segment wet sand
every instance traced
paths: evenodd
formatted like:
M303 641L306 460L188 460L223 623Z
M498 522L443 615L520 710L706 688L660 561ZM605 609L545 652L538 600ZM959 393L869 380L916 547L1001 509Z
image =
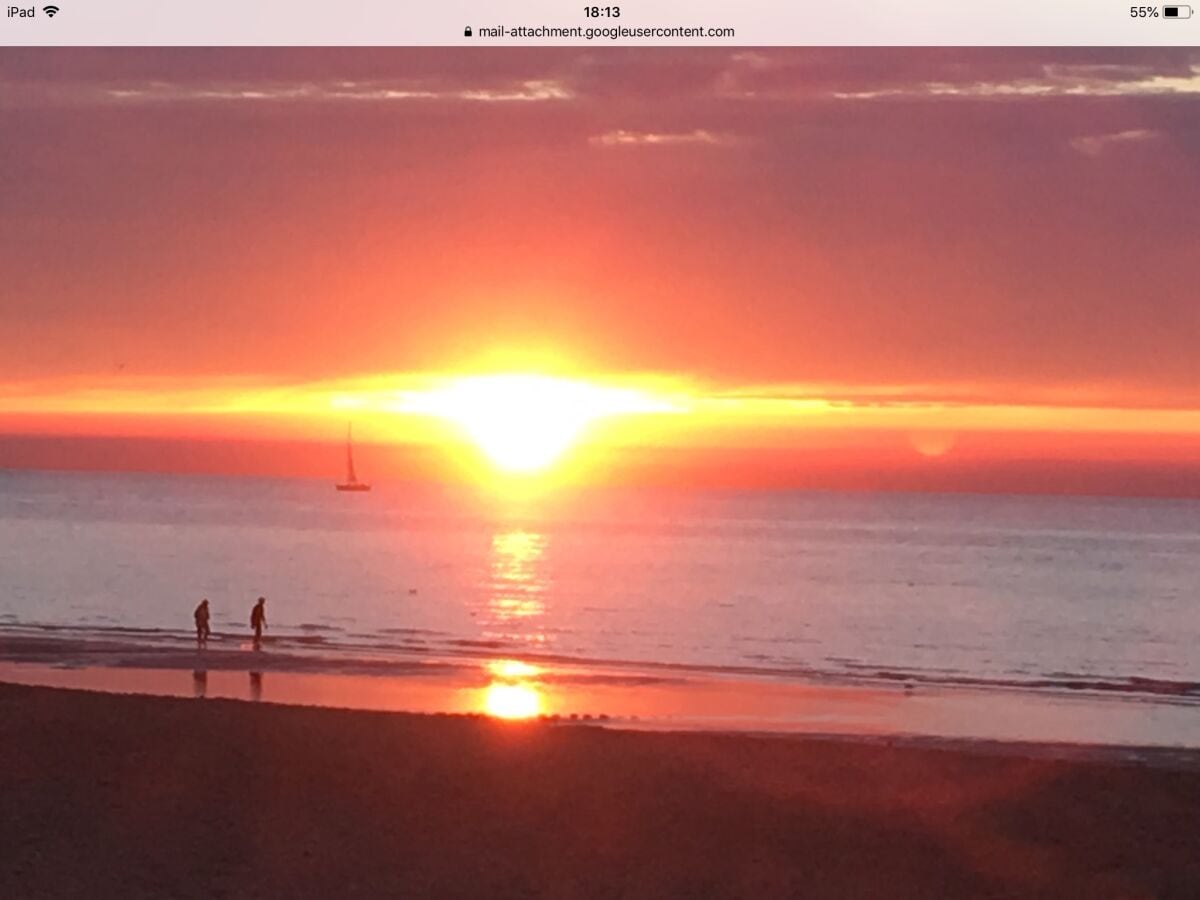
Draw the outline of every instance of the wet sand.
M485 897L489 898L730 897L892 898L987 897L1192 898L1200 896L1200 754L1157 752L1136 760L1128 754L960 744L936 746L855 740L690 733L658 733L206 700L130 696L0 685L0 897L288 897Z
M293 670L288 658L275 653L180 654L152 660L171 668L144 668L145 658L112 653L103 665L97 657L57 659L54 664L10 661L0 628L0 682L119 693L246 700L364 710L438 714L492 712L515 702L548 717L602 719L617 727L671 731L695 730L867 736L907 735L956 740L1047 744L1067 742L1119 746L1200 747L1200 707L1193 698L1152 699L1129 694L910 685L877 680L843 683L658 670L629 666L618 668L532 664L516 659L455 659L390 662L382 674Z

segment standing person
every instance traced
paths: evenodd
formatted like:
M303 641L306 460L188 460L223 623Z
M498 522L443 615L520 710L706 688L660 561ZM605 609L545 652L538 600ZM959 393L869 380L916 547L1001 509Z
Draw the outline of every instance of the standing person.
M198 648L206 647L210 633L209 618L210 620L209 602L207 598L204 598L194 611L194 617L197 636L197 644Z
M266 598L260 596L252 609L250 620L250 624L254 632L254 636L253 641L255 650L261 647L263 629L267 626L265 611L265 606Z

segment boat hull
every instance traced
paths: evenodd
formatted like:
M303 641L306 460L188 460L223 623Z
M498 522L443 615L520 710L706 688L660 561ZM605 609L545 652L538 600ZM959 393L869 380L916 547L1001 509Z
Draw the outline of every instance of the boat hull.
M335 485L335 489L340 492L367 492L371 490L371 485L362 483L345 483Z

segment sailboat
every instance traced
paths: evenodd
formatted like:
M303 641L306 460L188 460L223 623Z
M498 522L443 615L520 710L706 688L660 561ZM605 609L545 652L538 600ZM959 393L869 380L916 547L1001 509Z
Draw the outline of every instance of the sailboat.
M335 484L336 490L340 492L346 491L351 492L365 492L371 490L371 484L358 480L355 472L352 448L352 426L348 425L346 446L347 468L347 476L344 482Z

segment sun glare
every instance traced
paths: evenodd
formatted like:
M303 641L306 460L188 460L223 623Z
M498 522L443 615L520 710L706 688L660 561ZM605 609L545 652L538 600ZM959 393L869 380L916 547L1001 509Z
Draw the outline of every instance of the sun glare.
M511 473L535 473L549 468L575 443L587 427L598 419L629 414L673 411L673 406L636 390L595 385L581 381L532 374L505 374L459 378L427 391L411 394L403 406L404 411L435 416L455 423L499 470Z

